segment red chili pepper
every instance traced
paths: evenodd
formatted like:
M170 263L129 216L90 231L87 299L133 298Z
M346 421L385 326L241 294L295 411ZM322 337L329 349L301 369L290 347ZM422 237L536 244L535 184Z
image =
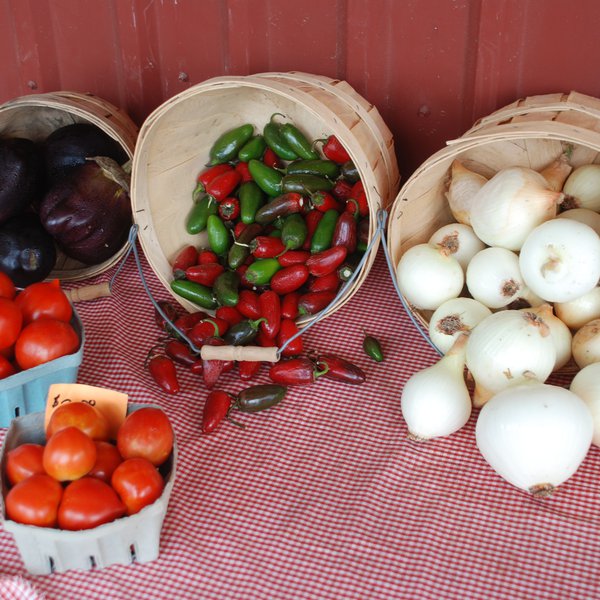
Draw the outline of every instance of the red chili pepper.
M305 264L310 274L320 278L333 272L342 264L346 257L348 252L346 246L335 246L333 247L312 255L308 259Z
M279 264L284 267L287 267L300 264L305 264L307 260L311 255L310 251L304 250L288 250L277 257Z
M359 181L353 185L350 197L347 201L346 208L347 212L355 213L357 207L359 215L364 217L369 214L369 205L362 181ZM356 204L356 207L352 206L353 200Z
M275 152L271 148L267 148L263 156L263 163L268 166L275 169L282 168L282 164L281 161Z
M334 292L309 292L301 296L299 300L299 315L314 315L327 307L335 297L336 293Z
M316 228L324 213L316 209L312 209L307 213L305 217L305 221L307 228L307 235L304 243L302 247L303 250L310 250L312 238Z
M192 352L187 344L179 340L174 339L168 341L165 345L165 352L168 357L178 363L189 367L197 361L197 356Z
M243 320L243 316L236 307L228 306L220 306L215 312L215 317L216 317L225 321L229 324L229 328L230 327Z
M210 389L215 385L220 376L223 372L225 365L225 361L213 359L212 360L202 359L202 375L206 386ZM205 340L204 344L212 346L220 346L225 345L225 341L218 337L211 337Z
M192 327L188 334L189 339L193 342L195 346L200 346L204 344L208 338L224 335L229 327L227 321L217 317L211 317L201 321Z
M248 163L242 161L235 166L235 170L241 175L241 181L242 183L254 180L249 170Z
M250 290L241 290L239 293L239 299L236 307L243 316L249 319L260 319L260 307L258 294Z
M353 185L349 182L343 179L338 179L335 183L333 188L331 192L334 197L341 201L345 201L351 198L352 190Z
M318 210L323 213L327 212L327 210L334 209L340 212L344 209L340 202L329 193L325 191L318 191L310 195L312 205Z
M175 322L178 318L179 312L177 308L171 301L162 300L157 302L158 305L163 312L164 312L171 322ZM159 329L163 331L169 332L170 327L162 315L155 308L154 311L155 317L155 321Z
M269 369L269 377L275 383L283 385L305 385L313 383L323 372L317 370L316 365L308 358L300 357L302 358L294 358L276 363Z
M320 277L313 277L310 281L308 287L308 291L312 293L325 292L337 292L341 282L336 271Z
M183 315L175 320L174 324L177 328L185 333L189 332L197 323L204 319L210 318L209 314L202 311L196 311L196 312Z
M280 269L271 279L270 284L270 289L278 294L283 295L296 291L308 280L309 274L308 268L303 263Z
M149 359L148 366L151 376L161 389L171 394L175 394L180 391L180 387L177 376L175 365L172 359L165 355L160 354L156 354Z
M200 173L197 177L197 183L201 184L203 188L199 191L204 191L209 183L219 175L229 171L233 171L233 167L227 163L222 163L209 168Z
M328 159L340 164L344 163L351 160L350 156L336 136L330 134L322 148L323 153Z
M209 182L209 183L206 187L206 192L218 201L222 201L226 199L241 182L241 175L236 171L232 169L219 175Z
M245 381L253 379L258 373L262 365L262 361L240 361L238 364L239 374L241 379Z
M296 319L298 316L298 303L300 296L300 292L293 292L287 294L283 296L282 300L281 311L282 317L285 319Z
M196 264L198 259L198 251L194 245L187 245L178 253L172 265L173 273L177 275L178 272L184 272L188 268Z
M219 259L217 255L212 250L204 249L199 252L198 257L197 264L204 264L217 263Z
M227 417L232 405L232 399L226 392L219 390L214 390L209 393L204 404L201 429L204 434L210 433L217 429L223 420Z
M351 254L356 250L357 244L357 222L354 216L350 212L345 212L341 214L336 223L331 244L333 247L338 246L342 246L346 248L347 254Z
M274 290L268 290L259 295L259 302L261 313L261 318L265 319L260 323L260 327L268 337L275 338L280 329L281 319L281 301L279 296Z
M219 275L223 273L226 269L220 264L216 262L214 263L210 263L195 265L189 268L185 272L185 277L189 280L201 284L205 286L212 287Z
M300 331L294 320L286 318L282 319L280 329L277 338L277 344L280 348L292 337ZM303 351L303 344L302 337L298 336L282 350L281 354L286 357L295 356L301 354Z
M361 244L368 245L369 241L369 237L370 223L369 218L364 218L359 221L358 226L358 239Z
M220 203L218 207L218 213L221 218L225 221L230 221L234 220L239 216L240 212L240 204L238 199L234 197L229 196Z
M222 373L226 373L232 371L235 367L235 361L233 360L230 360L226 361L222 361L223 363L223 368Z
M238 221L235 226L233 231L234 233L234 237L235 239L239 238L239 237L247 226L243 221Z
M277 347L276 339L268 337L260 328L258 334L255 340L256 344L261 347Z
M352 363L333 354L318 355L317 364L320 368L327 369L323 375L325 378L352 384L360 384L366 382L366 376L362 369Z
M190 366L190 371L194 374L202 376L203 372L203 359L199 358L191 365Z
M255 258L274 258L286 250L285 246L280 238L269 236L257 236L250 242L250 251Z

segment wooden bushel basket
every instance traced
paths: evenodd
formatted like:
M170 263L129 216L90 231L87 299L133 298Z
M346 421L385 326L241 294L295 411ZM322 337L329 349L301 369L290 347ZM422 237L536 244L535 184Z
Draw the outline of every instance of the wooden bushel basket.
M141 128L133 163L132 176L132 202L142 248L150 265L161 282L180 304L189 311L199 310L197 306L171 292L172 261L181 248L186 244L206 245L206 235L187 235L185 221L192 204L191 199L197 176L207 162L210 148L220 134L244 123L252 123L259 133L274 113L282 113L311 139L320 139L334 133L348 151L359 172L365 188L370 208L370 240L377 227L377 210L392 203L399 186L399 176L392 135L376 109L344 82L305 73L264 73L259 75L214 78L192 87L168 100L151 114ZM371 252L353 283L340 298L319 316L331 314L349 300L364 281L374 260L378 245L374 244Z
M51 133L58 128L75 123L86 122L95 125L120 144L131 160L133 156L138 130L134 122L121 110L109 102L94 95L67 91L60 91L19 97L0 105L0 136L23 137L36 142L42 141ZM74 281L88 278L103 272L118 262L127 250L128 245L126 242L121 249L108 260L96 265L87 265L66 256L58 250L56 264L48 278L57 278L64 281Z
M568 150L569 164L574 168L585 164L600 163L600 100L574 92L568 94L553 94L529 97L515 102L480 120L460 138L453 140L423 163L403 185L391 209L387 229L388 251L395 268L406 249L427 241L438 228L454 221L445 196L452 162L457 158L469 169L489 178L501 169L512 166L521 166L540 171ZM426 332L432 311L419 310L409 306L409 311Z

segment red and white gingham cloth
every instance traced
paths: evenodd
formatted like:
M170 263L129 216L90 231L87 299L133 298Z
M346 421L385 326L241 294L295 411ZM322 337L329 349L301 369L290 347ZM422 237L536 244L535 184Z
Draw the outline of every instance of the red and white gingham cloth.
M481 599L574 600L600 598L600 453L594 446L579 471L551 498L538 501L498 478L477 452L474 435L475 413L466 427L449 438L423 443L409 442L399 408L402 385L412 373L434 363L438 357L416 331L396 295L381 251L365 283L349 303L305 334L305 347L336 352L362 366L369 380L359 387L321 380L311 386L291 388L283 403L264 413L237 416L247 427L243 430L227 424L209 436L200 435L201 414L206 390L201 380L180 369L183 392L173 397L160 392L143 367L145 356L158 335L150 302L143 290L131 257L116 281L112 297L77 305L87 336L79 382L125 391L133 402L156 402L166 410L174 425L179 447L179 469L163 529L159 559L151 563L32 577L26 572L11 535L0 531L0 575L27 577L48 600L76 598L295 600ZM381 340L387 354L384 363L374 363L361 350L364 328ZM235 392L246 386L233 371L219 381L219 388ZM170 298L147 266L145 273L156 299ZM111 271L86 283L109 279ZM264 367L258 382L268 382Z

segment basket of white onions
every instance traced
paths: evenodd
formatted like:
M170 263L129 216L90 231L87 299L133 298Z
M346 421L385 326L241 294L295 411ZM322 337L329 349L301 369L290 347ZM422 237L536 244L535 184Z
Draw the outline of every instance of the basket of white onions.
M487 462L510 483L538 495L547 495L576 471L593 440L600 445L600 385L583 380L569 391L564 384L588 366L600 363L600 100L573 92L522 99L480 120L468 132L428 159L404 184L391 208L387 236L387 249L397 289L413 321L441 356L438 363L410 377L402 391L402 411L411 440L424 440L447 436L464 426L477 408L477 444Z

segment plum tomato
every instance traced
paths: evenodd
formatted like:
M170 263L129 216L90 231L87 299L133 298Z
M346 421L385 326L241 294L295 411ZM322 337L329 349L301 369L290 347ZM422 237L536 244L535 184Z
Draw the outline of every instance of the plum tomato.
M0 271L0 297L5 298L12 300L16 295L16 288L11 278L5 273Z
M91 477L84 477L68 484L64 491L62 500L58 509L58 527L67 530L80 530L89 529L112 521L126 515L126 508L115 491L110 485L99 479Z
M50 439L55 432L70 426L76 427L88 435L94 440L108 441L110 434L110 430L108 421L102 412L93 406L86 402L69 402L61 405L54 410L49 420L46 431L46 438Z
M127 508L127 514L131 515L136 513L159 498L164 488L164 481L157 469L151 462L144 458L131 458L122 462L115 470L112 475L111 484Z
M5 472L9 483L12 487L21 481L35 474L45 474L42 460L44 448L41 444L24 443L7 452L6 459Z
M88 476L97 478L110 484L112 474L119 464L123 463L123 460L116 446L106 441L95 441L97 458L95 465L88 474Z
M166 461L172 450L174 439L174 433L170 422L165 412L158 408L144 407L129 414L117 432L117 448L124 459L141 457L147 459L155 466L159 466Z
M0 297L0 349L11 347L17 340L21 332L23 323L23 319L21 311L15 302L6 298Z
M42 527L54 527L57 522L57 513L63 494L63 489L60 483L48 475L44 474L35 474L15 485L8 493L5 500L7 517L15 522Z
M52 318L62 321L69 322L73 312L71 304L60 286L59 280L56 279L48 282L39 282L33 283L24 288L17 296L15 300L17 306L21 309L24 324L42 318Z
M72 326L68 323L54 319L48 319L44 318L30 323L23 328L15 346L15 356L17 363L21 369L25 370L75 352L79 346L79 338Z
M16 370L11 362L4 355L0 354L0 380L15 374Z
M43 465L46 473L59 481L73 481L86 475L94 466L96 462L96 447L94 441L85 433L76 427L70 426L56 432L46 443L43 454Z

